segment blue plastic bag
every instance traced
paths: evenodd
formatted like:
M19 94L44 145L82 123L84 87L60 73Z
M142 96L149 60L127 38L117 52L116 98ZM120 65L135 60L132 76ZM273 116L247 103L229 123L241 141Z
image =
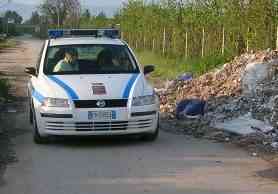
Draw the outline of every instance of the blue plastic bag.
M186 117L187 116L191 117L198 116L202 116L206 113L205 112L206 101L201 100L197 99L187 99L182 101L177 104L176 113L177 119L182 119Z
M181 75L176 79L179 81L189 81L193 79L193 78L192 74L188 73L185 73Z

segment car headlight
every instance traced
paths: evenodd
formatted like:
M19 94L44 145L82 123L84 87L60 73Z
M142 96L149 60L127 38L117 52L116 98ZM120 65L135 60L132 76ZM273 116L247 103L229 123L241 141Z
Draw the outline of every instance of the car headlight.
M148 105L152 105L156 103L156 95L154 94L155 95L150 95L144 96L134 97L132 102L132 106L141 106Z
M42 104L42 106L47 107L54 107L63 108L67 108L71 105L69 105L69 101L67 99L51 98L45 98Z

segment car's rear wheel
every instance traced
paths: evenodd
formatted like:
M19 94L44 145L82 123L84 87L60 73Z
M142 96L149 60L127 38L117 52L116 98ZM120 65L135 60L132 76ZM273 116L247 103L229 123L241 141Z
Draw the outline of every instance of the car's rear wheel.
M44 144L48 142L48 141L47 137L45 137L41 136L38 130L37 124L36 115L34 111L34 107L32 105L31 110L30 112L32 116L33 133L33 141L37 144Z
M29 120L30 124L33 124L33 114L32 105L30 104L32 104L30 101L29 106Z

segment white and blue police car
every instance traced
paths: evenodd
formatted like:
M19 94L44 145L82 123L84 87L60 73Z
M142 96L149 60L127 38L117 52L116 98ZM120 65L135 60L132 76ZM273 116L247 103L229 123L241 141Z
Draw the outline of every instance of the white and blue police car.
M45 41L40 53L39 59L35 67L29 67L24 70L30 75L30 80L28 84L28 94L30 101L30 121L33 125L33 135L35 143L45 143L49 136L99 136L124 135L139 134L146 140L154 141L158 136L159 132L159 101L152 86L146 81L145 76L154 70L154 66L150 65L143 68L140 66L134 54L127 44L119 38L120 31L116 29L93 29L89 30L49 30L49 39Z

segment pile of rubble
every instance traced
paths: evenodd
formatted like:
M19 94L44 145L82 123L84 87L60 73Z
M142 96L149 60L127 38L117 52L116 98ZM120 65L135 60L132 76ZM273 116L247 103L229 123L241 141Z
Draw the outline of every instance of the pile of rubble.
M234 133L241 135L239 139L235 138L240 145L245 143L249 146L254 144L269 148L278 151L278 72L278 51L265 50L257 53L245 54L224 65L221 69L217 69L192 80L180 81L181 80L168 81L163 89L157 89L161 102L161 112L166 114L168 119L175 119L177 105L181 100L188 99L198 99L206 101L206 114L197 120L197 126L192 124L192 119L185 119L175 122L183 123L185 134L188 131L197 131L197 134L203 134L203 136L210 136L207 134L213 134L219 137L219 123L223 126L227 122L238 122L238 119L243 122L241 127L249 127L252 132L242 134L240 130ZM254 136L259 137L259 141L253 141L250 144L250 139L254 140ZM222 135L224 139L229 138L227 134Z

